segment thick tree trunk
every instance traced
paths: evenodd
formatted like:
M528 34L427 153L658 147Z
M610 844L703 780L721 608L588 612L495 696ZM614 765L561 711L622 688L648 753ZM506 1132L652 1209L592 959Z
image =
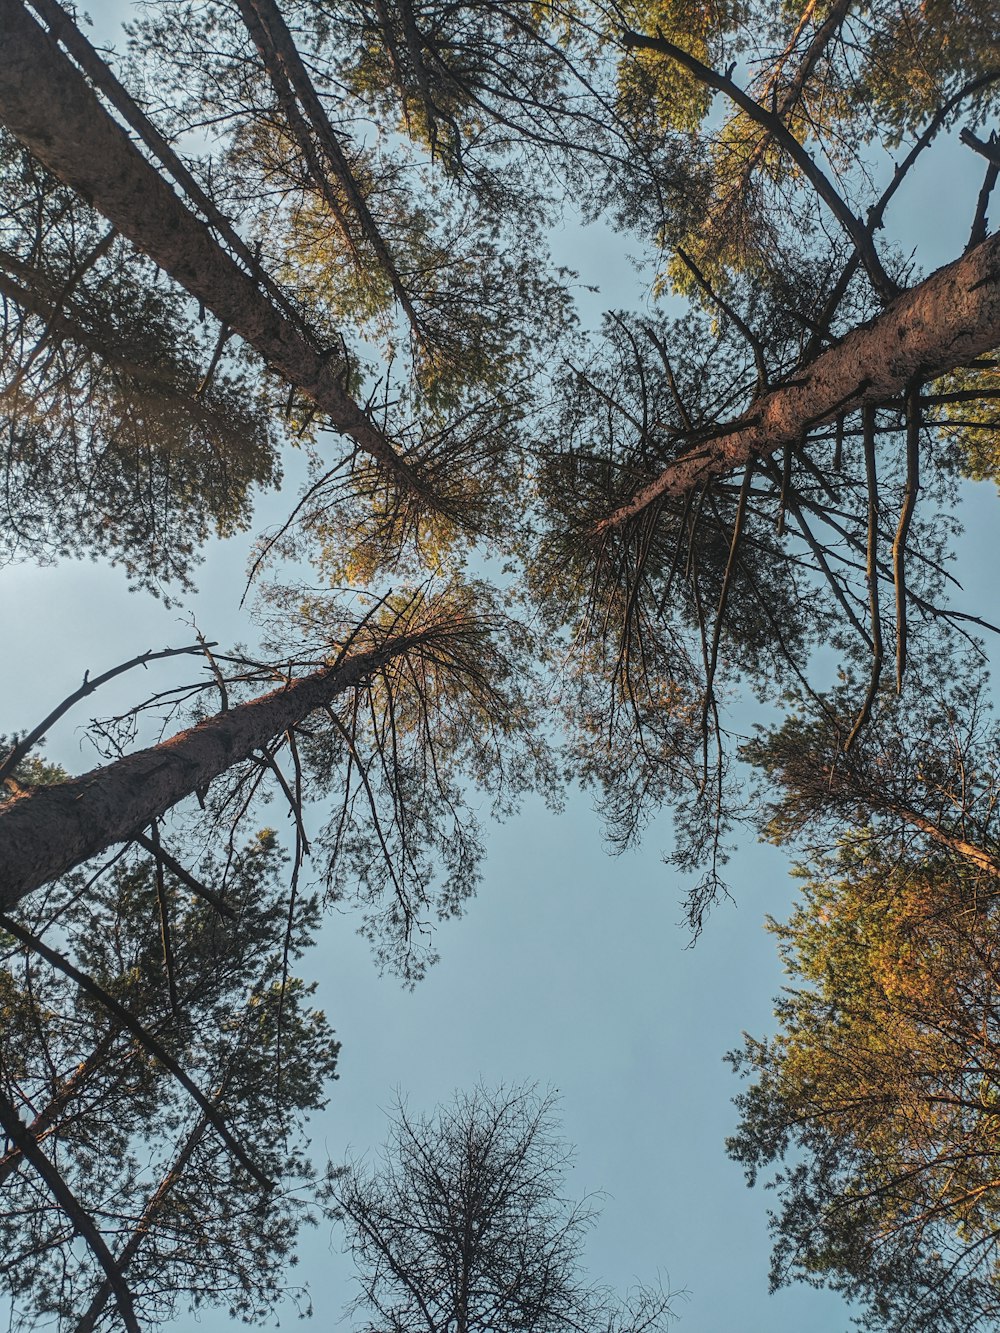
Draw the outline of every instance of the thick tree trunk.
M598 533L617 528L662 499L683 496L699 484L746 466L751 459L802 442L810 429L871 404L902 395L913 379L930 380L963 365L1000 345L1000 235L996 235L894 300L884 313L866 326L860 327L796 372L794 379L761 397L743 416L730 425L691 441L691 447L625 503L595 526Z
M406 490L427 496L414 472L343 386L348 367L339 355L327 356L312 346L260 291L256 283L225 252L102 107L80 73L18 0L0 0L0 119L21 143L58 178L81 194L142 251L263 356L269 366L313 400L336 428L385 466Z
M123 120L181 188L186 197L201 211L232 252L241 258L257 282L293 322L303 326L302 317L278 286L263 271L251 250L201 187L170 144L149 120L103 59L57 0L33 0L32 7L44 21L53 37L68 51L93 84L119 113Z
M219 714L152 747L59 785L36 787L0 805L0 912L8 912L24 895L116 843L126 841L182 799L206 787L214 779L347 690L366 681L390 660L447 634L447 627L436 625L392 638L381 648L352 655L341 664L322 669L291 684Z

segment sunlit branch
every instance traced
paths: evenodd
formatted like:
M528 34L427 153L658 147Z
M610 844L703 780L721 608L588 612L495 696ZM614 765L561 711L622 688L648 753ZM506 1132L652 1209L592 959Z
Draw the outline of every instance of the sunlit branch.
M59 719L78 702L112 679L138 666L147 666L150 662L176 656L200 652L199 644L185 647L155 651L150 650L91 679L86 671L81 686L69 695L34 728L18 741L0 764L0 783L10 776L21 762Z
M934 379L993 350L1000 341L1000 235L993 238L898 297L884 313L865 327L859 327L751 405L745 414L721 430L715 426L677 439L688 448L628 500L594 526L595 535L624 524L657 500L681 496L698 483L743 467L752 456L774 453L786 444L796 445L813 427L834 421L851 411L900 397L915 376Z
M729 78L705 65L695 57L660 35L652 37L626 29L622 36L623 45L628 49L652 50L668 56L687 70L705 86L724 93L753 120L767 130L795 162L851 238L877 292L888 302L898 293L898 287L886 273L876 252L871 235L860 219L852 212L812 157L779 117L759 104Z

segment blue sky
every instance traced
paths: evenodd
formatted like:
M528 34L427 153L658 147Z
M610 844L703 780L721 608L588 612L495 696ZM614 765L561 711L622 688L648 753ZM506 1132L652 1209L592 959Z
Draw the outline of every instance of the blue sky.
M737 903L719 905L695 949L679 924L682 889L659 858L670 837L665 823L649 828L641 851L610 859L588 795L574 792L560 816L530 800L521 816L491 832L484 885L462 919L438 930L441 961L412 994L377 974L349 919L333 917L303 971L320 981L319 997L344 1043L340 1079L313 1130L317 1158L370 1153L386 1135L385 1111L399 1088L415 1110L427 1110L471 1084L532 1081L560 1090L565 1136L579 1150L569 1192L607 1191L604 1213L586 1249L591 1277L623 1288L640 1279L689 1292L677 1305L680 1333L842 1333L849 1317L838 1297L806 1289L767 1295L766 1194L749 1190L722 1148L736 1121L730 1099L739 1086L722 1058L745 1030L764 1036L771 1024L771 999L782 982L774 948L762 925L765 914L784 915L793 894L785 856L771 848L744 846L728 870ZM191 641L181 616L193 608L205 633L224 642L251 637L240 608L248 540L211 545L197 599L171 610L143 595L127 596L121 573L88 563L4 571L0 607L10 646L0 660L1 729L24 729L78 684L84 668L95 673L143 650ZM981 175L977 159L953 146L943 146L893 207L891 229L907 247L918 244L925 271L961 253ZM636 290L634 273L609 235L569 228L559 260L602 288L594 304L628 306ZM335 1328L351 1292L351 1271L337 1235L325 1227L304 1237L301 1274L311 1287L319 1328ZM987 487L969 488L969 528L959 568L971 608L990 616L997 556L994 495ZM50 744L50 755L78 772L97 762L74 730L87 716L86 708L69 719ZM126 677L117 696L109 691L94 706L102 712L131 697L135 683ZM211 1330L228 1326L223 1318L205 1314L201 1325ZM267 508L273 518L285 511L291 491ZM169 664L141 682L174 678Z

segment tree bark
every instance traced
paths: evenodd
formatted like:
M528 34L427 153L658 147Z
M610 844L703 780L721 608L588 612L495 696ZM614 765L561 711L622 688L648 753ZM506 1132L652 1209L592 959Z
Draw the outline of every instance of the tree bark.
M366 681L385 664L415 648L447 636L448 626L437 624L394 637L378 648L353 654L341 663L321 669L291 684L216 715L158 744L64 783L27 790L0 807L0 912L6 913L26 894L116 843L127 841L183 798L203 789L214 779L347 690Z
M127 238L265 358L268 365L316 403L337 430L349 436L361 450L378 460L406 490L431 498L407 462L344 387L348 364L339 355L329 356L318 350L283 316L189 210L98 101L81 74L18 0L0 0L0 118L14 136L52 173L88 200Z
M903 395L913 379L933 380L1000 345L1000 235L995 235L961 258L935 272L923 282L897 297L875 321L856 329L752 405L745 414L728 426L708 431L692 439L689 448L629 500L594 526L597 534L618 528L660 500L682 496L706 481L746 466L752 458L800 443L811 429L864 406Z
M928 819L909 807L895 803L887 807L890 812L921 831L938 844L952 851L991 876L1000 878L1000 863L997 856L955 834L950 833L938 824Z

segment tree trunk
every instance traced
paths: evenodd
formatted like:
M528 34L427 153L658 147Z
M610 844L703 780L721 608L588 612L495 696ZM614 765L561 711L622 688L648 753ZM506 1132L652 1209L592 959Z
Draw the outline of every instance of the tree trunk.
M345 691L370 679L383 665L417 647L447 635L447 626L437 624L389 639L382 647L354 654L340 664L323 668L293 683L214 716L158 744L62 784L37 787L16 795L0 808L0 912L6 913L27 893L118 842L126 841L182 799L205 788L212 780Z
M383 464L406 490L429 497L410 467L344 387L348 366L340 355L327 356L311 345L260 291L255 281L230 258L102 107L80 73L18 0L0 0L0 118L16 138L52 173L87 199L126 237L222 321L246 340L276 372L307 395L359 448Z
M280 11L274 0L237 0L239 11L259 53L290 129L317 185L338 222L359 266L365 261L357 251L343 211L315 149L309 131L311 125L329 165L360 225L362 233L374 252L415 335L421 337L420 321L394 259L368 205ZM298 107L300 102L308 120L308 125Z
M991 876L1000 877L1000 862L995 855L959 836L948 832L939 825L912 809L901 804L891 804L888 808L890 812L921 831L938 844L952 851Z
M628 501L594 526L598 534L617 528L663 498L684 496L699 484L746 466L752 459L801 442L809 430L838 417L903 394L913 379L931 380L965 364L1000 344L1000 235L996 235L900 296L870 324L856 329L794 374L794 379L764 395L731 425L710 430L690 440L690 447Z
M94 1050L55 1090L52 1098L35 1117L31 1122L25 1124L25 1131L36 1143L40 1143L57 1124L59 1118L71 1100L85 1090L92 1074L101 1067L120 1034L120 1029L112 1027L107 1030ZM14 1144L0 1158L0 1188L19 1167L25 1159L21 1148Z

